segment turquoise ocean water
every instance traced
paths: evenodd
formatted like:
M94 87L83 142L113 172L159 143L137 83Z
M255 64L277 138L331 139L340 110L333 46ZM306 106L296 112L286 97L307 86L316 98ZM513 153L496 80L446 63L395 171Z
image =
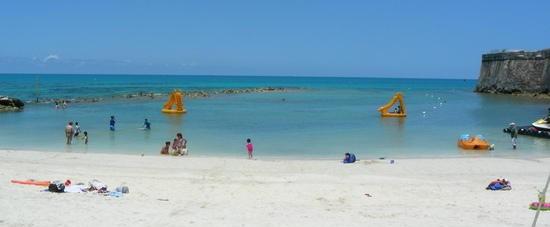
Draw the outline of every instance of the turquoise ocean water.
M526 125L544 116L550 105L550 101L520 97L481 94L473 93L476 80L410 79L296 77L191 76L131 75L15 75L5 74L0 76L0 95L14 96L29 101L34 99L101 97L106 99L95 103L74 103L64 110L56 110L52 103L28 104L23 112L11 113L0 113L0 149L33 150L79 152L131 153L157 154L164 142L173 138L176 132L182 132L189 141L190 155L245 156L245 138L251 138L255 146L256 155L260 157L273 157L340 158L344 152L354 152L361 158L392 157L441 157L474 155L487 156L516 156L521 157L550 156L550 140L519 136L519 150L512 150L508 135L501 131L510 122ZM140 100L108 99L114 95L133 94L139 92L167 93L174 88L190 90L267 87L305 88L286 93L257 93L213 96L186 100L187 115L167 115L159 112L166 99ZM488 153L474 153L461 151L456 145L457 138L464 133L481 134L496 145L496 150ZM387 102L397 90L404 93L408 115L406 119L381 118L376 109ZM78 140L71 147L64 144L64 127L68 121L78 121L83 129L89 132L90 141L87 146ZM109 132L108 121L111 114L117 117L117 131ZM139 130L145 117L152 122L152 131Z

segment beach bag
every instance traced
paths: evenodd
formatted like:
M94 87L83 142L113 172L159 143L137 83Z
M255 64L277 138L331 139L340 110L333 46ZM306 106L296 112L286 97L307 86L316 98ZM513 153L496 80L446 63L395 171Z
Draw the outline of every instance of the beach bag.
M356 162L356 156L354 154L350 154L350 163L352 163Z
M48 187L48 191L57 193L61 193L64 192L65 186L63 182L59 181L54 181L50 183Z
M490 185L489 188L491 190L500 190L504 188L504 185L501 184L497 182L497 183Z
M129 188L126 186L120 186L116 188L116 192L118 192L125 193L123 194L129 193Z

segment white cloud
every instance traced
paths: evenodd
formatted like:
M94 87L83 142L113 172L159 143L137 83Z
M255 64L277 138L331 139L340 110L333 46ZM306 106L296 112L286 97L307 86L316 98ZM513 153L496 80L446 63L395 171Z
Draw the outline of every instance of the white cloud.
M60 57L56 54L51 54L49 55L43 59L43 62L47 62L51 60L58 60L59 58Z

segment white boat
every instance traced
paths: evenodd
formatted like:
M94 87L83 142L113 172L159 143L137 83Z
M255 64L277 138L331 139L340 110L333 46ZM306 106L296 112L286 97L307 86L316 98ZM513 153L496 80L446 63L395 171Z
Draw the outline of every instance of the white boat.
M543 130L550 131L550 121L548 121L544 119L540 119L532 123L532 127L533 126L541 130Z

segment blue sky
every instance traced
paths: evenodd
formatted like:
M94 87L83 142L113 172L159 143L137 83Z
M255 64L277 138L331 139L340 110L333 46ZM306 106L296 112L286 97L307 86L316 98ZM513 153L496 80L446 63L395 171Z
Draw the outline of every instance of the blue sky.
M333 1L120 1L41 1L5 1L0 8L0 73L88 73L226 75L283 75L314 76L478 78L481 54L494 49L521 49L532 50L550 47L550 1Z

